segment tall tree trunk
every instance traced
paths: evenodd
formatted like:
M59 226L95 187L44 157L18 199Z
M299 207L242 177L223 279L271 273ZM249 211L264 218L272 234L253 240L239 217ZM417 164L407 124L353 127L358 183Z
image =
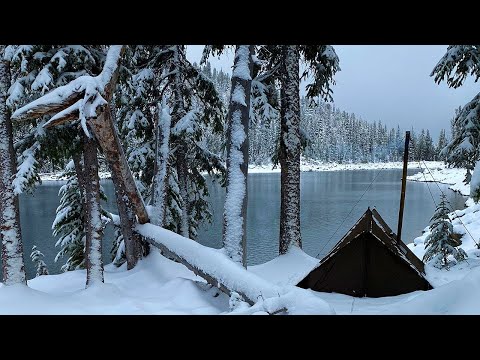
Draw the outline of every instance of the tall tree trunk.
M110 168L115 189L116 200L121 223L121 229L125 245L125 251L127 262L127 269L132 269L137 263L142 256L142 241L139 235L133 231L136 224L135 214L137 215L139 223L144 223L149 221L143 200L136 186L134 179L127 162L116 131L115 129L110 107L106 106L102 114L98 117L90 120L89 123L104 153Z
M249 153L249 141L248 137L250 106L250 99L253 63L252 58L254 49L254 45L236 45L234 67L231 82L231 95L228 118L227 141L227 182L224 212L223 246L230 258L246 267L247 263L246 258L247 253L246 242L247 204L248 200L247 185Z
M97 146L95 140L83 134L84 160L86 214L85 218L86 224L86 262L87 274L86 287L96 284L104 282L103 270L102 251L103 226L101 219L100 194L100 186L98 172Z
M181 200L181 211L182 211L180 223L180 234L185 237L189 238L189 218L188 203L189 205L188 196L188 186L187 179L188 173L186 159L186 152L184 140L180 139L180 143L177 148L176 155L177 169L177 173L179 184L179 188Z
M279 160L281 167L281 199L280 232L279 250L280 254L285 254L292 244L302 248L300 226L300 153L301 149L300 136L300 116L299 83L299 50L297 45L286 45L282 47L282 75L281 98L281 115L280 149Z
M189 234L188 187L188 183L187 179L188 173L186 158L187 151L185 141L180 137L178 141L176 153L177 171L181 201L181 207L180 234L185 237L190 238ZM174 51L173 60L176 71L174 78L174 98L175 104L173 108L172 120L174 125L179 122L186 114L182 90L182 81L180 71L181 68L180 57L184 50L184 45L176 45Z
M7 92L10 86L10 75L9 62L0 58L0 199L0 209L1 213L0 232L2 240L1 252L3 265L3 281L5 285L22 284L26 284L26 277L23 253L23 248L20 221L18 196L15 196L12 182L16 169L15 153L13 146L13 134L12 125L9 112L6 105ZM3 56L4 46L0 46L0 56Z
M164 223L166 202L166 194L168 182L168 174L167 169L170 150L169 143L170 135L171 119L167 108L159 106L156 127L156 142L155 165L155 169L153 189L153 199L152 203L154 210L151 218L151 222L156 225L163 227Z
M82 156L83 152L84 145L83 144L81 145L82 153L75 153L72 157L76 174L80 193L82 204L82 208L84 212L86 208L85 197L85 175ZM82 215L85 216L85 214Z

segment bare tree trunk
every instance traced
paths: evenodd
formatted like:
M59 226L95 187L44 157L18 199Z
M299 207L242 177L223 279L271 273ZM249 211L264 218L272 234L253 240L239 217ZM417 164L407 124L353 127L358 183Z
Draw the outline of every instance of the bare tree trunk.
M186 161L186 151L184 141L180 138L180 143L177 148L176 154L177 168L177 174L179 183L179 187L181 200L181 209L182 211L180 225L180 234L185 237L190 238L189 233L189 229L188 192L188 186L187 179L188 173Z
M81 146L82 152L80 153L74 153L72 157L77 178L82 204L82 215L85 220L85 213L86 205L85 198L86 200L85 193L85 175L82 156L83 154L84 145L82 143Z
M301 148L300 137L300 111L299 88L299 50L297 45L286 45L282 47L282 61L281 114L280 151L279 160L281 167L281 199L280 232L279 250L280 254L285 254L292 244L302 248L300 225L300 152Z
M15 153L13 146L13 134L12 125L9 112L6 105L7 92L10 86L10 75L9 62L0 58L0 199L1 197L0 206L1 216L0 231L2 242L1 252L3 265L3 281L5 285L22 284L26 284L26 278L23 254L23 247L20 223L19 206L18 197L14 193L12 182L16 169ZM0 45L0 56L3 56L4 47Z
M182 211L180 223L180 234L185 237L189 238L189 231L188 190L188 180L187 182L188 171L186 161L186 145L183 139L179 137L176 152L177 168L177 172L181 201L180 207ZM184 50L184 45L176 45L174 51L173 60L176 71L174 78L174 95L175 103L172 116L173 124L175 124L183 118L186 114L181 86L182 86L182 80L180 74L180 70L181 66L180 61L180 55Z
M96 284L104 282L103 270L102 251L103 226L101 219L100 196L100 187L98 171L97 145L95 140L83 134L84 161L86 214L85 218L86 226L86 262L87 274L86 287Z
M231 82L231 95L228 119L227 142L227 185L224 212L223 246L228 256L233 260L240 263L245 267L247 266L246 255L247 255L246 242L247 205L248 199L247 187L249 152L249 141L248 137L250 106L250 99L253 63L252 58L254 49L254 45L237 45Z
M134 179L127 162L116 131L109 106L106 106L102 114L98 117L90 120L89 123L104 153L110 168L115 189L117 205L121 222L121 229L125 245L125 250L127 262L127 268L131 269L137 264L138 259L142 257L142 243L139 235L133 232L136 223L135 214L139 223L145 223L149 221L143 200L136 186Z
M168 177L167 167L170 150L169 144L171 121L170 114L167 114L168 110L159 106L156 127L156 142L155 165L155 169L153 189L153 199L152 204L155 210L153 212L151 222L156 225L163 227L164 223L166 202L166 196Z

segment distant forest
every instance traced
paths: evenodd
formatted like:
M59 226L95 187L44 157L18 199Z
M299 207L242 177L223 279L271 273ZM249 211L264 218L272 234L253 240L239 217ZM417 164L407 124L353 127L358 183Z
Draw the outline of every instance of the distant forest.
M350 163L359 163L401 161L403 157L405 133L399 126L390 129L380 121L371 122L364 120L352 113L348 113L333 105L320 100L313 103L302 97L300 102L301 116L301 129L304 148L303 153L304 157L325 162ZM249 151L249 163L259 165L270 164L275 156L278 147L279 129L279 122L271 119L250 124L249 137L250 144ZM411 134L410 151L409 157L410 161L427 160L445 160L438 155L447 142L446 132L442 128L438 141L434 142L428 129L415 130L410 128ZM201 68L203 72L214 83L222 101L227 108L229 100L231 79L229 75L222 71L211 67L210 62ZM224 135L211 131L206 133L205 139L207 148L214 153L223 157Z

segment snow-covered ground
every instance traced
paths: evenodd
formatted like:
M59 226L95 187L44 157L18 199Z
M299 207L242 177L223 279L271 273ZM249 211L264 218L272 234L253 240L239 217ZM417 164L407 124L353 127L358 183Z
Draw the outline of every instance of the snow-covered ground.
M182 265L167 259L154 250L146 259L140 261L135 269L127 271L126 264L119 268L107 264L105 271L105 284L84 289L86 276L85 271L79 270L56 275L40 276L28 282L29 287L18 285L8 287L0 286L0 314L229 314L229 298L218 290L206 285L202 279L196 276ZM427 277L436 288L427 292L421 291L392 297L376 298L357 298L340 294L319 293L309 290L304 290L325 301L334 313L339 314L480 314L480 305L478 301L480 294L480 259L476 250L470 249L468 260L447 270L439 270L427 266ZM276 285L285 286L294 284L314 267L317 260L298 250L277 258L267 263L250 267L249 270ZM295 313L311 313L307 303L297 302ZM267 314L263 311L248 311L248 309L239 309L232 313L246 313ZM421 255L420 242L418 239L413 251ZM475 228L480 232L480 225Z
M456 168L449 168L442 162L426 162L427 168L425 166L423 162L421 163L416 162L417 167L421 167L422 171L407 177L407 180L423 182L432 182L437 181L437 182L450 185L450 189L457 191L464 195L468 196L470 193L470 185L466 185L463 183L466 173L466 169ZM412 163L413 166L416 163Z
M39 175L42 182L47 181L59 181L63 182L67 180L67 177L63 176L61 172L51 172L49 173L40 173ZM99 178L102 179L109 179L112 177L111 176L110 172L106 171L100 171L99 174Z
M140 261L135 269L127 271L125 263L120 269L108 264L105 269L105 284L85 289L86 274L83 269L56 275L41 276L28 282L29 287L18 285L7 287L0 285L0 314L225 314L230 313L229 297L211 287L181 264L164 258L156 249L147 258ZM435 288L429 291L420 291L392 297L376 298L355 298L341 294L319 293L309 290L288 292L289 298L282 301L295 305L291 312L297 314L314 312L344 314L480 314L480 251L476 245L480 240L480 205L468 199L466 209L450 213L454 231L462 236L462 247L468 254L467 260L442 270L426 264L427 278ZM304 277L319 261L297 249L263 264L249 267L249 271L280 288L290 287ZM450 184L460 190L465 172L461 169L447 169L440 163L427 163L435 180ZM421 259L425 251L424 242L429 230L426 226L424 234L407 246ZM232 314L267 314L256 304L254 308L238 307ZM420 181L429 181L428 173L412 175L410 179ZM308 295L312 295L324 301L315 302ZM306 301L300 301L291 297L303 297ZM311 308L320 305L321 309ZM395 168L392 163L389 168Z
M314 171L337 171L360 170L369 170L392 169L403 169L403 162L389 162L381 163L383 162L371 163L346 163L342 164L333 162L331 163L326 163L310 159L301 158L301 171L305 172ZM249 173L265 173L280 172L280 168L278 165L274 170L272 165L255 165L249 164ZM433 161L426 162L429 167L435 167L440 166L444 163ZM407 168L419 168L418 162L410 162Z

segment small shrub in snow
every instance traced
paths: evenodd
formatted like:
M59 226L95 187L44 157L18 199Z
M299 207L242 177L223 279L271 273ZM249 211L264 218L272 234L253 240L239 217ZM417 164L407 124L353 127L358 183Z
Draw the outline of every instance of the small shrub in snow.
M32 252L30 256L32 261L36 266L37 270L36 273L36 277L43 275L49 275L49 272L47 266L43 260L44 254L34 245L32 248Z

